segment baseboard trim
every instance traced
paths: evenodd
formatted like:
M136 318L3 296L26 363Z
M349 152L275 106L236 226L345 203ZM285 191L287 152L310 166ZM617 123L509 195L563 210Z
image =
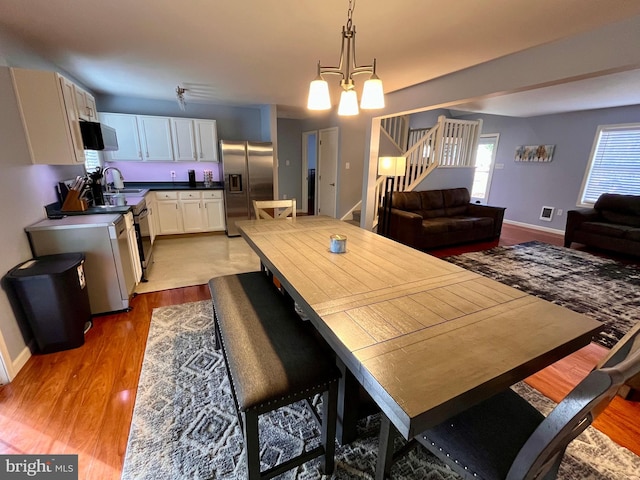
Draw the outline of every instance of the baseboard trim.
M29 359L32 355L30 350L28 346L25 346L21 352L12 363L10 367L11 372L9 372L10 380L13 380L18 373L25 365Z
M542 231L549 233L556 234L564 237L564 230L552 229L552 228L529 224L506 219L502 221L504 223L530 229Z

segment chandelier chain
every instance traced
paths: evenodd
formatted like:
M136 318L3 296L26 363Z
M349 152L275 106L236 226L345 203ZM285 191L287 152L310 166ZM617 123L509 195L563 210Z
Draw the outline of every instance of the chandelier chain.
M353 12L355 8L355 0L349 0L348 15L348 19L346 28L349 33L352 29L352 18Z

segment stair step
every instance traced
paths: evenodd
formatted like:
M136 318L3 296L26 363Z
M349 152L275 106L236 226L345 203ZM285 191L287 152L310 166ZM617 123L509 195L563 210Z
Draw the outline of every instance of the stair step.
M353 221L357 222L359 225L361 218L361 210L356 210L352 212L352 215Z

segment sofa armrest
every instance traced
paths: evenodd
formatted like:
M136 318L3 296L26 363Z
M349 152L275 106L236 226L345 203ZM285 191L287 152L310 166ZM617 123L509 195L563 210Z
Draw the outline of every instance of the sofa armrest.
M580 229L580 226L583 222L596 220L601 217L597 210L590 208L581 208L567 211L567 216L564 241L564 247L570 247L574 237L575 231Z
M406 211L394 208L392 208L391 211L389 231L389 237L402 243L407 245L416 247L418 246L421 233L421 228L423 219L421 215Z
M478 204L469 204L467 211L469 215L480 217L491 217L494 221L494 237L499 237L500 235L504 217L505 207L500 207L490 206Z

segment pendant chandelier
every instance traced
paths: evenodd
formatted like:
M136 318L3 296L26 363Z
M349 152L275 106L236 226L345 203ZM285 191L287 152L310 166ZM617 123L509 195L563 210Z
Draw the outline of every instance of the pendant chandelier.
M366 65L358 66L356 62L355 41L356 30L352 22L352 15L355 8L355 0L349 0L348 17L347 24L342 29L342 42L340 58L338 67L323 67L318 61L317 75L310 85L307 108L311 110L327 110L331 108L331 102L328 84L322 75L331 74L340 75L342 91L338 111L338 115L355 115L359 114L357 96L353 76L361 74L370 74L370 78L364 83L360 109L378 109L384 107L384 98L382 82L376 74L376 59L374 58L372 65Z

